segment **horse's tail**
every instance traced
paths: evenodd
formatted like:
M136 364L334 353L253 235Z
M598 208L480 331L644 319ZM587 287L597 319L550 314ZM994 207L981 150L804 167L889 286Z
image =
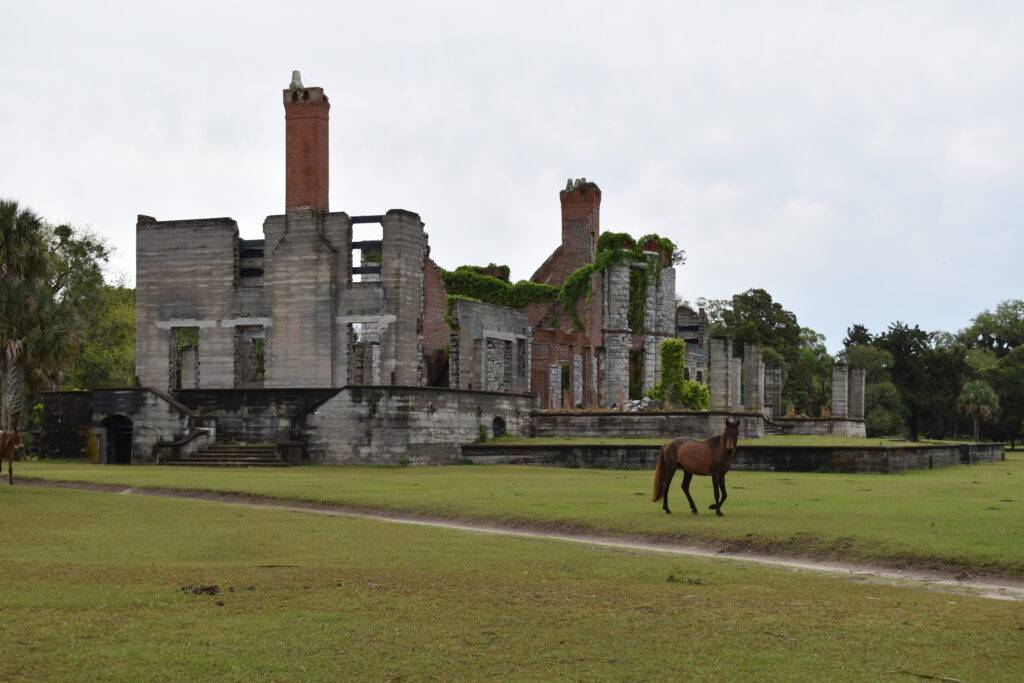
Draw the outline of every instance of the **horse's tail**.
M659 456L656 467L653 488L653 494L652 501L655 502L661 500L665 473L665 451L667 446L663 446L660 450Z

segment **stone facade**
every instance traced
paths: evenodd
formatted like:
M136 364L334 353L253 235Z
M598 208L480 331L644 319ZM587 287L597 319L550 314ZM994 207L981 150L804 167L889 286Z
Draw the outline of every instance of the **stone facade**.
M646 438L651 437L704 439L724 432L726 418L740 419L740 438L758 438L764 435L762 416L754 413L711 410L706 411L624 412L613 411L607 412L538 411L532 417L533 437L578 437L597 438L613 436L617 438Z
M453 325L451 329L449 360L449 387L455 388L513 393L527 393L530 387L526 360L527 350L530 343L530 333L525 314L518 310L462 299L455 301L452 310Z
M536 404L533 394L512 394L423 387L384 387L345 387L309 414L303 427L310 462L329 464L404 464L451 463L461 459L460 444L476 441L484 427L491 436L497 425L509 435L529 435L531 412Z
M847 418L790 418L782 417L775 421L782 427L783 434L821 436L836 436L866 438L866 427L864 421Z

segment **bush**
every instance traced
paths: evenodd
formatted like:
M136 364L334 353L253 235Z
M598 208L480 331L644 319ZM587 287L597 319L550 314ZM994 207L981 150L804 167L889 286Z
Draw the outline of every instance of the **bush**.
M706 385L685 378L685 342L681 339L666 339L661 346L661 380L646 393L648 397L661 401L664 407L676 407L697 410L710 410L710 392Z

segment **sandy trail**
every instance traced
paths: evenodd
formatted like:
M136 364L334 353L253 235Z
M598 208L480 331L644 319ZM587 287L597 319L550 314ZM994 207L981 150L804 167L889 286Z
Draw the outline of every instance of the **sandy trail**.
M577 534L534 528L504 526L482 522L455 521L448 519L416 516L386 511L372 512L307 501L270 499L246 494L184 490L127 487L123 485L56 481L37 479L21 479L19 483L33 486L82 490L127 495L152 496L187 500L200 500L247 507L372 520L389 523L424 526L476 533L582 544L595 547L738 562L831 575L858 582L882 583L896 586L926 588L952 593L1002 600L1024 601L1024 581L955 577L944 573L913 570L899 570L877 565L827 562L777 555L737 552L687 544L629 539L609 535Z

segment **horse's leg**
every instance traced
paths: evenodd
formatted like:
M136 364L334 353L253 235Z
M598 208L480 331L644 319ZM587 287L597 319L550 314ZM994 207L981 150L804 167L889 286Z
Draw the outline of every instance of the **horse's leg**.
M715 502L709 506L709 509L714 510L719 514L722 513L718 510L719 504L720 491L719 486L719 481L717 473L711 472L711 477Z
M678 465L674 457L664 462L665 470L665 477L662 486L663 508L666 514L672 514L668 504L668 496L670 489L671 482L673 478Z
M727 492L725 482L725 473L723 472L719 477L719 484L721 492L721 497L718 503L717 513L720 516L724 515L722 514L721 509L727 497Z
M686 496L693 514L698 514L698 511L694 501L690 493L689 488L693 475L692 473L684 470L684 476L682 484L682 490Z

